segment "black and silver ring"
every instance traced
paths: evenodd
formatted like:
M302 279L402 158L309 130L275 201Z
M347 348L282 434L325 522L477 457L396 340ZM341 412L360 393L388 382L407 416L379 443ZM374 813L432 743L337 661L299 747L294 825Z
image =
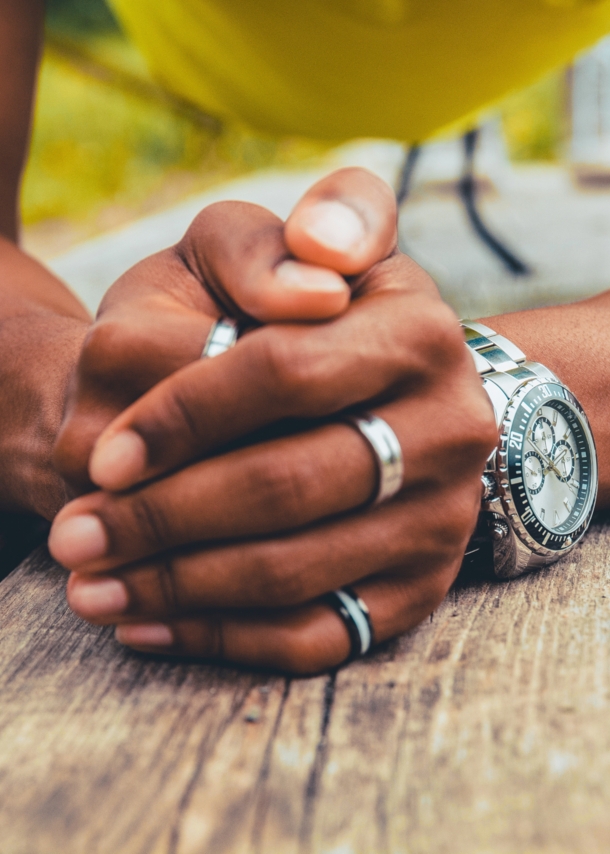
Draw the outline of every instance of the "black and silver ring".
M237 341L239 332L238 324L234 320L224 317L215 322L212 326L205 343L201 356L202 359L209 358L219 355L233 347Z
M333 609L343 621L349 636L351 649L347 660L352 660L365 654L371 647L374 641L374 635L369 610L364 602L351 587L346 586L326 594L324 598L325 603Z
M346 416L346 422L358 430L372 450L377 464L378 472L378 481L376 493L372 503L379 504L392 498L402 487L404 471L403 454L398 438L390 426L382 419L370 413L362 413L357 416Z

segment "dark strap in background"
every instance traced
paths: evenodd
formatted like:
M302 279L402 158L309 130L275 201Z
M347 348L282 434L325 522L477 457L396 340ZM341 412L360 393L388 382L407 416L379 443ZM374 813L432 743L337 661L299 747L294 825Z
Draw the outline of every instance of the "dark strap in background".
M500 238L495 235L483 220L478 205L477 181L475 175L475 158L480 132L477 127L465 133L462 139L464 155L464 165L462 175L457 184L457 190L472 228L480 239L502 263L508 272L517 277L531 275L533 271L530 266L518 257ZM416 142L407 149L399 176L395 192L398 211L410 196L415 171L423 148Z

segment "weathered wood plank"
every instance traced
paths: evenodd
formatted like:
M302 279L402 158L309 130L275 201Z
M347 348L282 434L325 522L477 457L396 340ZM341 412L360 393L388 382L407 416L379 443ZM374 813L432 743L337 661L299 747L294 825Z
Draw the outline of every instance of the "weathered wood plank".
M130 654L116 645L110 632L85 626L72 616L63 602L64 574L40 551L0 585L0 854L215 854L219 852L402 854L605 854L610 848L610 527L599 522L581 547L558 567L511 583L456 589L428 622L368 660L353 664L332 677L296 681L202 664L171 663Z
M40 553L0 585L0 694L0 851L4 854L79 854L97 852L143 854L176 848L176 823L192 789L227 730L247 729L243 719L254 687L284 682L201 665L174 665L130 655L119 649L108 630L91 629L73 618L63 603L64 573ZM214 789L226 784L221 780L212 780Z
M610 848L610 670L608 657L610 633L610 597L609 543L607 533L597 528L573 557L551 570L504 585L488 585L453 593L431 622L401 640L394 651L374 669L361 662L339 673L328 736L329 752L320 792L312 850L339 850L449 854L537 852L607 852Z

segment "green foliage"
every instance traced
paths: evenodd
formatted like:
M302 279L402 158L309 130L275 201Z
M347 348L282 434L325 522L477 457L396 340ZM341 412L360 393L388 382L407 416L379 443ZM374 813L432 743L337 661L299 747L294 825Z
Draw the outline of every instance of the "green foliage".
M32 148L22 196L23 219L26 224L49 218L65 217L71 219L87 216L106 203L137 206L157 190L169 170L192 170L198 168L211 147L210 133L171 113L163 105L146 102L86 76L51 54L45 57L41 72Z
M301 163L325 150L323 145L297 140L280 140L259 136L237 126L225 127L219 135L160 101L148 99L92 77L77 63L61 56L51 45L45 52L41 69L31 151L22 194L22 219L27 226L46 220L65 220L79 225L80 234L94 232L162 206L244 172L271 165ZM146 77L146 69L138 53L120 34L108 33L81 37L89 55L110 66L119 67L138 77Z
M84 34L114 32L118 31L118 27L112 14L104 0L47 0L46 9L46 20L47 28L53 31L71 34Z

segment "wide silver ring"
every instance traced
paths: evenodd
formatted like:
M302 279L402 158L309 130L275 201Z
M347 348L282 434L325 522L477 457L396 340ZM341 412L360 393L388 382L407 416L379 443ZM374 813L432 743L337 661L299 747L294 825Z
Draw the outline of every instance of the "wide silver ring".
M378 504L390 499L402 489L404 470L403 454L399 441L391 427L382 419L370 413L362 413L358 416L350 416L346 418L347 423L358 430L372 450L377 464L378 472L378 483L376 495L372 504Z
M209 358L222 354L233 347L236 343L238 338L239 330L238 324L233 320L229 318L221 318L213 324L206 340L201 356L202 359Z
M365 603L351 587L345 586L325 595L322 600L333 609L342 620L348 633L350 641L350 651L347 661L349 661L366 654L374 643L374 633L369 611Z

